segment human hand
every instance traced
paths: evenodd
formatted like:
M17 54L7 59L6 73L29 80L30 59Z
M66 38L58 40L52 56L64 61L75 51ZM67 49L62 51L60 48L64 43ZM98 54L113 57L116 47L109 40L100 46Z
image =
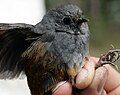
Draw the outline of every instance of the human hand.
M82 89L80 93L78 94L81 95L120 95L120 74L110 66L109 65L105 65L95 70L95 64L97 64L98 60L98 58L91 57L86 63L85 65L78 75L77 74L76 81L76 85L75 83L76 88L81 89ZM60 82L56 88L59 87L53 94L54 95L72 95L72 87L70 83L66 82Z

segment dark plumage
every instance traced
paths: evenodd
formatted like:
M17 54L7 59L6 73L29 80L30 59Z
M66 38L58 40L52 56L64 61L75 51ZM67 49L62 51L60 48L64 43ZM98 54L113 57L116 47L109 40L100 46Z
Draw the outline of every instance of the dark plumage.
M88 53L88 49L89 31L87 23L87 19L85 19L82 12L80 8L74 5L66 5L68 6L64 6L53 9L46 13L47 14L43 17L42 21L34 26L25 24L0 24L0 78L3 79L9 78L10 79L19 77L22 71L26 74L28 82L29 87L32 95L50 95L52 88L55 87L58 82L65 80L74 83L75 76L77 75L78 71L81 67L83 59L87 54Z

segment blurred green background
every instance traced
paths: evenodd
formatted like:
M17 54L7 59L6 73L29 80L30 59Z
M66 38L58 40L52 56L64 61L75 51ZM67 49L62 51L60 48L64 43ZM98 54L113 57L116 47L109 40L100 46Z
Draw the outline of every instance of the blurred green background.
M113 49L120 48L120 0L46 0L45 5L46 3L46 9L48 10L52 8L60 5L71 4L75 4L79 6L83 11L86 17L90 20L88 24L89 24L90 31L91 35L90 40L90 54L91 56L95 56L100 57L101 54L106 52L111 49ZM120 64L120 61L119 62Z

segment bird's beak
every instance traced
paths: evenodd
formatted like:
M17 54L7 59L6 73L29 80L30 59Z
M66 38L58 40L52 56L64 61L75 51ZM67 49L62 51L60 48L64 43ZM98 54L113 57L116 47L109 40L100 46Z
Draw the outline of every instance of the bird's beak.
M84 17L82 17L79 19L83 22L88 22L90 20Z
M90 19L84 18L82 18L83 22L88 22L89 20Z

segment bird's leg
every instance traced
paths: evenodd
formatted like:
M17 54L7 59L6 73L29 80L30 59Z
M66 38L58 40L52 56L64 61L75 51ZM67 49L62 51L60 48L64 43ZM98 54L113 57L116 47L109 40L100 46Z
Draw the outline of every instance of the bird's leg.
M114 63L119 59L120 55L120 49L116 49L114 50L110 50L107 54L103 54L100 58L98 62L98 64L96 64L96 69L101 66L106 65L104 64L109 64L113 66L117 69L118 69L117 65L115 64Z

